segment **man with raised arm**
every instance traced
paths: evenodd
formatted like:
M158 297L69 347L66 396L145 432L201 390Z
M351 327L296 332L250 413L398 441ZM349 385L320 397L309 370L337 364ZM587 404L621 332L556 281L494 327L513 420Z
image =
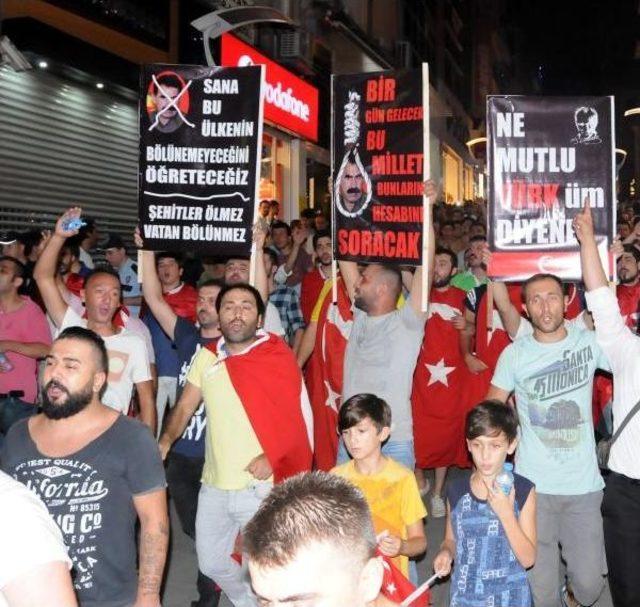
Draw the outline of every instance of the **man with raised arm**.
M615 607L630 607L640 605L640 578L638 574L640 560L640 414L634 414L612 445L608 464L610 471L606 478L606 487L602 508L604 527L604 535L611 593ZM640 400L640 338L632 332L622 315L615 294L609 287L601 262L596 243L590 206L586 204L582 212L574 219L574 228L581 247L582 272L586 290L587 304L594 317L596 340L609 359L615 388L613 406L613 429L615 434Z
M81 294L86 310L82 317L65 302L56 283L56 273L59 255L66 239L77 234L77 230L65 229L66 221L80 216L82 209L75 207L70 209L57 220L54 233L49 240L36 265L34 275L48 313L59 331L72 326L87 327L103 338L109 355L109 371L107 387L102 402L126 415L129 410L134 385L137 393L141 420L155 432L156 422L156 411L148 355L143 339L122 327L120 316L116 314L121 304L121 287L119 277L107 268L96 269L86 278Z
M416 268L408 301L401 309L396 308L402 289L402 278L399 268L381 264L370 264L360 273L356 262L340 261L340 270L354 308L354 321L345 354L342 402L356 394L371 393L385 400L391 407L394 423L390 438L383 448L383 453L413 470L415 463L411 401L411 392L414 369L423 338L426 313L422 311L422 294L423 288L428 292L430 284L423 285L422 267ZM435 245L434 233L431 229L428 254L425 262L431 274ZM425 194L429 200L429 209L434 202L437 190L434 181L426 181ZM346 462L349 456L341 442L338 455L338 463Z
M568 584L579 605L593 605L604 588L604 543L600 510L603 482L596 459L592 412L592 392L594 375L597 368L608 370L609 364L593 332L565 323L564 316L568 302L560 278L549 274L537 274L526 280L521 289L534 334L521 337L505 348L499 358L487 397L505 402L514 392L521 425L521 438L516 453L516 466L519 473L534 482L537 492L537 560L529 575L535 607L558 607L560 592L568 602L568 589L559 585L561 556L565 562Z

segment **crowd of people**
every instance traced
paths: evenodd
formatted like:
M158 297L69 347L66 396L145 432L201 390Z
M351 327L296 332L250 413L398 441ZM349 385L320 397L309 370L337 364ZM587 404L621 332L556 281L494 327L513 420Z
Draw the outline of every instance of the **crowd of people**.
M581 250L583 283L565 284L552 274L537 274L518 285L489 280L485 208L480 202L456 206L437 203L435 183L424 184L433 219L424 269L340 261L334 278L332 237L326 217L310 208L290 223L280 220L277 201L260 202L252 258L194 258L175 252L147 252L137 230L127 252L127 235L109 234L103 243L97 222L86 218L80 230L69 228L69 220L83 216L80 207L67 210L50 231L4 234L0 271L0 606L158 607L169 542L168 496L173 501L183 532L194 539L198 558L196 607L215 607L222 591L236 607L287 604L377 606L400 604L395 585L382 583L389 568L420 587L415 560L426 552L425 516L445 519L445 536L432 564L435 575L451 578L451 606L559 607L595 604L608 580L615 607L640 605L640 581L635 573L640 557L640 416L634 417L639 399L640 216L622 205L615 252L620 283L611 291L597 250L588 203L573 222ZM596 438L615 434L605 472L596 456ZM503 490L497 479L515 454L513 485ZM450 467L469 471L448 478Z

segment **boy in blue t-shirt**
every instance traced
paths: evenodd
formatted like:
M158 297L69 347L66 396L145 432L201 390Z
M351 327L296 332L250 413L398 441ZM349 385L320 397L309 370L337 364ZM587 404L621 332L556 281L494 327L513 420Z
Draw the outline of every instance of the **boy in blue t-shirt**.
M484 401L467 414L465 431L468 447L473 459L475 470L470 476L451 482L447 491L447 514L445 538L432 566L441 578L449 574L455 561L451 585L450 607L476 607L490 605L497 607L530 607L532 603L526 570L534 564L536 553L536 497L533 483L521 476L514 473L514 484L509 495L505 495L496 483L496 477L502 471L507 455L513 454L517 443L518 418L514 409L497 401Z

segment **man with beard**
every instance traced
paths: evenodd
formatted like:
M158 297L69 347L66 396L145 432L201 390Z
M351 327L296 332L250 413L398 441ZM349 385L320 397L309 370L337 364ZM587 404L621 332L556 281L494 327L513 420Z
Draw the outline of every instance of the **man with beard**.
M162 282L159 278L153 252L142 250L143 288L144 299L155 319L168 338L175 346L178 369L177 399L179 399L186 382L190 364L198 351L220 337L215 301L223 285L222 281L211 279L199 285L195 307L196 325L189 320L190 315L178 315L164 296ZM198 493L200 489L205 453L205 437L206 419L204 405L201 401L180 438L176 441L168 457L167 474L170 495L175 505L183 531L194 540ZM210 578L198 571L197 585L199 600L192 602L192 607L214 607L219 603L220 592ZM134 237L138 248L143 245L138 230Z
M151 86L151 97L154 104L155 110L149 114L150 121L157 131L164 133L171 133L177 130L182 125L183 121L175 107L170 104L177 98L184 85L176 73L167 73L156 77L159 87L153 82Z
M264 262L264 254L263 249L266 234L261 230L255 233L254 239L256 244L256 254L255 258L256 268L255 284L257 289L266 305L263 326L265 331L282 336L286 335L282 325L279 314L275 306L269 301L268 284ZM250 276L250 259L236 257L236 258L228 258L225 264L224 281L225 285L248 284Z
M317 231L313 237L313 245L316 258L316 267L304 275L301 285L300 305L305 323L308 325L311 320L311 314L326 281L331 278L331 268L333 257L331 234L327 231Z
M536 274L523 283L522 292L527 314L533 327L533 335L522 337L505 348L499 358L487 397L505 402L514 391L521 425L521 437L516 453L516 464L519 473L535 483L537 492L537 559L529 574L535 607L558 607L560 556L565 561L568 583L579 605L592 605L602 593L606 571L602 519L600 509L604 484L596 460L592 410L593 377L597 368L609 370L609 363L598 344L594 332L565 323L564 316L568 301L561 282L555 275ZM561 589L566 601L567 588Z
M460 333L465 327L464 310L465 292L450 285L451 279L456 273L456 256L453 251L438 247L435 252L433 285L431 290L425 334L414 374L412 397L413 430L416 459L416 477L423 493L427 490L423 470L435 468L435 484L431 502L430 515L437 518L445 517L446 509L442 494L448 466L466 467L468 463L464 431L464 422L467 411L462 395L465 381L470 379L461 350Z
M121 305L121 287L119 277L108 268L97 268L86 278L81 294L86 310L84 315L79 314L65 302L56 282L57 259L66 239L76 234L78 230L65 230L64 225L67 220L81 216L81 209L76 207L69 210L58 219L54 233L49 240L36 265L34 275L48 313L59 331L72 326L86 327L94 331L104 339L109 357L109 374L107 387L102 402L126 415L129 411L134 385L137 393L141 420L155 432L156 412L151 378L149 355L144 342L140 336L126 329L121 315L117 313Z
M391 408L394 424L389 441L382 448L383 454L393 458L413 471L415 463L410 395L414 370L423 336L426 314L422 309L423 267L416 268L408 300L402 308L397 309L398 299L402 291L402 277L399 269L392 266L374 263L366 266L360 274L356 262L340 261L340 270L349 296L354 306L354 319L345 354L342 403L355 394L371 393L386 401ZM425 185L425 195L430 202L429 213L437 192L434 181L427 181ZM430 247L425 262L431 272L434 250L434 236L431 228ZM338 463L345 463L349 457L341 440L338 455Z
M101 607L159 607L161 584L168 543L169 530L164 473L153 435L141 423L119 414L101 402L107 379L109 361L103 340L92 331L78 326L65 329L53 343L42 378L42 413L15 425L8 434L0 459L4 470L37 494L45 504L62 531L75 571L74 582L80 605ZM140 523L139 543L136 547L136 520Z
M251 285L237 284L224 286L215 300L222 337L199 351L188 372L186 385L159 442L161 452L164 458L177 437L181 435L200 402L204 400L207 417L205 459L196 520L196 547L200 570L218 584L235 607L249 607L255 604L245 578L246 571L232 557L237 537L274 484L311 467L313 436L310 408L303 381L293 353L280 338L261 330L265 307L260 293Z
M482 235L470 237L469 242L468 252L465 256L468 264L468 270L457 274L452 278L451 284L466 292L488 282L486 267L483 262L482 255L486 242L486 237Z

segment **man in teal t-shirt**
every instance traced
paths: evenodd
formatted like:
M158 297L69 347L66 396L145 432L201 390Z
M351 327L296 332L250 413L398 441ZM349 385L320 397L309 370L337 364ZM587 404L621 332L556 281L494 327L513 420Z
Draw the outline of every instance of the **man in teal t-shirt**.
M521 425L521 436L516 455L517 472L535 483L537 492L537 560L529 575L536 607L557 607L560 590L558 586L561 544L570 586L576 599L583 605L592 605L602 592L606 570L600 506L604 484L597 465L591 403L593 378L596 368L609 370L609 365L592 332L563 324L566 304L561 281L553 275L537 274L522 285L526 308L534 330L534 334L518 339L504 350L499 359L488 396L505 402L514 391Z

